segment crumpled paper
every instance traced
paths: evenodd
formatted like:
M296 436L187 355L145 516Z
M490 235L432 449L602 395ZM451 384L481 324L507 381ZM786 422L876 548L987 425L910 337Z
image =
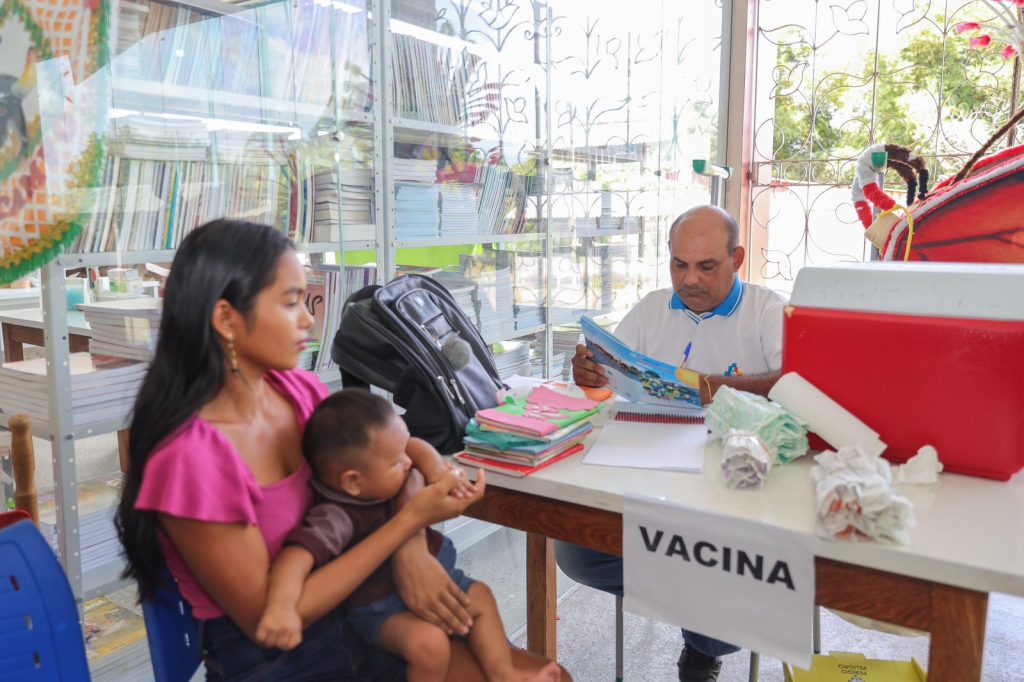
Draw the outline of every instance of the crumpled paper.
M907 462L896 467L894 478L897 483L916 485L922 485L933 484L937 482L939 473L944 469L943 465L938 458L937 450L932 445L925 445L920 448L915 456L911 457Z
M811 469L810 478L816 494L817 528L818 534L828 538L856 539L860 536L906 544L909 540L909 530L914 524L913 503L893 489L889 463L881 458L870 456L858 447L844 447L836 451L826 451L814 457L817 465Z
M786 463L808 452L807 423L779 405L758 395L722 386L715 393L714 398L706 413L706 423L713 437L723 439L733 429L755 434L769 450L779 463Z
M771 469L775 458L759 437L752 433L733 429L725 437L723 443L723 455L721 465L724 479L728 487L742 489L756 489L762 487Z

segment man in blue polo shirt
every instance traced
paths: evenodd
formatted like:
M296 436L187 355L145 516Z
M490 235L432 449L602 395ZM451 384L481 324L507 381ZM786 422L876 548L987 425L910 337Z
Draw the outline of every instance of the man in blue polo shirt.
M685 366L700 373L702 401L707 404L721 385L765 395L780 375L782 351L783 298L765 287L741 282L736 274L745 257L735 220L724 210L711 206L700 206L683 213L674 221L669 234L671 288L651 292L633 307L616 328L616 336L636 350L666 363ZM615 594L622 595L622 558L559 541L556 545L556 560L561 569L577 582ZM679 678L682 682L715 682L722 666L721 656L738 651L733 645L683 630L684 646L678 662ZM600 386L608 382L585 345L577 345L572 371L577 385Z

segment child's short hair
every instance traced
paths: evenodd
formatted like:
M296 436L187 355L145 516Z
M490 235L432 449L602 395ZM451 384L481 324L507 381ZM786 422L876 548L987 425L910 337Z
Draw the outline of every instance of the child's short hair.
M348 387L324 399L312 413L305 427L302 439L302 446L305 457L319 478L328 478L346 468L360 467L363 463L361 457L370 443L370 431L384 426L395 416L395 412L387 400L364 389Z

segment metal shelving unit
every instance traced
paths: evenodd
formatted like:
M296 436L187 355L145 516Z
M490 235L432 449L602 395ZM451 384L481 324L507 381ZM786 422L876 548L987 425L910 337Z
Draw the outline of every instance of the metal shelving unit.
M117 76L112 78L113 98L122 96L127 105L150 98L172 114L220 119L224 111L235 112L241 124L266 121L298 130L302 139L340 144L350 130L363 140L372 136L373 212L375 239L297 245L314 263L334 254L343 265L349 251L375 251L377 282L387 281L396 273L399 249L447 248L448 266L458 266L459 256L492 258L494 271L515 259L513 288L524 288L534 309L520 321L524 327L485 336L489 343L535 335L545 369L551 367L554 327L572 320L573 311L612 310L601 287L614 277L631 278L626 286L639 287L640 276L606 268L606 244L623 245L641 253L664 247L663 209L656 203L638 224L620 229L574 228L580 215L614 215L604 208L600 170L607 166L619 201L615 215L637 215L631 202L642 182L660 182L664 154L654 148L666 139L664 130L643 130L655 145L635 143L637 128L625 111L643 98L628 86L608 115L618 116L610 129L567 115L575 89L563 88L556 76L565 56L557 53L571 27L577 40L589 40L584 21L576 28L543 4L522 0L523 18L514 31L467 0L444 0L481 15L472 17L440 12L441 0L366 0L365 8L331 2L330 32L337 31L339 12L367 14L365 69L372 75L373 112L344 109L338 73L345 59L337 40L328 46L333 74L323 105ZM398 238L395 192L395 162L400 150L414 144L429 150L463 150L482 139L487 149L477 148L486 164L497 154L522 177L521 216L513 229L534 230L509 234L444 235L424 239ZM59 529L59 551L75 594L83 599L123 585L116 563L83 576L80 566L74 440L125 428L124 419L75 428L71 412L65 269L172 261L174 250L64 254L42 269L45 338L50 418L35 433L52 441ZM492 101L493 112L487 124L446 125L397 116L392 86L397 77L392 62L396 35L410 36L488 62L485 87L473 102ZM181 5L215 16L252 11L268 3L236 5L210 0L149 0ZM579 300L559 300L563 265L575 262ZM418 4L430 11L422 26L412 26L406 16L392 20L393 6ZM593 87L603 73L564 65L560 78L594 78ZM617 96L614 80L600 89L577 88L593 98ZM320 374L325 383L338 385L338 371ZM441 33L440 21L469 22ZM342 171L339 155L324 167ZM616 44L635 51L641 48L624 40ZM510 40L521 41L517 48L504 51ZM302 130L296 120L306 120L310 129ZM630 177L630 165L643 166ZM644 64L633 54L636 69Z

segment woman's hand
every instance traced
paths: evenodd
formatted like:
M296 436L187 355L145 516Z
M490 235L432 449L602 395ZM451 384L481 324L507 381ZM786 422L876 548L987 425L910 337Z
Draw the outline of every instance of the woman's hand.
M439 561L427 551L426 544L421 541L403 547L392 558L393 573L398 592L404 604L415 615L438 626L450 634L467 634L472 626L472 619L468 611L470 599L451 579Z
M475 484L468 485L464 476L449 472L437 481L426 486L411 499L402 509L400 513L413 515L422 526L428 526L460 515L472 504L481 498L487 485L484 471L480 470ZM463 496L451 495L455 489L463 490Z

